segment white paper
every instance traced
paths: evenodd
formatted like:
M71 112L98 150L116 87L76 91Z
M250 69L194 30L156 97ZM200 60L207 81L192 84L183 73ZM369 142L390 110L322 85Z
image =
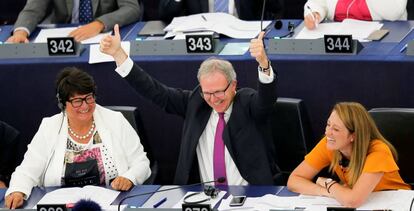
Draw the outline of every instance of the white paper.
M212 209L220 200L221 200L226 193L226 191L220 191L217 197L213 199L207 200L208 201L201 203L204 204L210 204ZM205 194L203 192L199 194L198 194L187 199L189 201L196 201L208 198L211 198ZM172 207L175 208L182 208L183 200L186 196L190 194L194 193L196 192L187 192L185 196L177 203Z
M261 30L260 21L244 21L237 18L232 15L225 13L203 13L193 15L174 18L172 22L163 30L167 32L166 38L170 36L176 35L176 33L181 32L206 31L213 31L233 38L244 39L250 39L254 38L258 35ZM263 21L263 29L270 25L271 21Z
M240 43L236 42L238 43L227 43L219 54L220 55L243 55L249 50L249 46L251 44L247 42L243 43Z
M88 63L91 64L99 63L108 62L114 61L113 57L109 55L102 53L99 49L99 44L92 44L94 45L90 45L90 50L89 59ZM121 42L121 46L128 55L130 54L130 42L128 41L124 41L126 42Z
M318 27L312 30L310 30L304 27L302 29L294 39L314 39L323 38L325 34L334 35L352 35L352 39L357 39L361 41L366 41L366 39L373 31L381 29L383 24L373 21L363 21L351 19L346 19L342 22L320 23Z
M120 192L118 191L112 190L97 186L85 186L82 188L77 187L73 188L62 188L48 193L44 195L42 199L37 204L60 204L75 203L82 199L89 199L97 203L104 208L109 206L116 198Z
M38 35L34 41L34 43L46 43L48 37L68 37L70 33L71 32L76 29L78 28L76 27L65 27L61 28L41 29L41 30ZM106 35L111 33L112 32L108 32L106 33L101 33L91 38L85 40L80 42L83 44L99 43L102 38Z

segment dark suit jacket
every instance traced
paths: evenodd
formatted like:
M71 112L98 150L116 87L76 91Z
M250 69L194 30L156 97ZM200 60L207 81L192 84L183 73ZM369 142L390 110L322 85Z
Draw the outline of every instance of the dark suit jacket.
M21 27L25 27L31 32L33 32L37 25L45 18L50 15L50 22L58 24L71 23L73 4L73 0L29 0L23 9L19 14L18 18L13 28ZM93 18L94 20L98 20L105 25L104 31L108 31L112 30L115 24L120 24L120 27L133 22L138 21L141 13L139 5L137 0L92 0ZM47 13L51 10L51 14Z
M14 171L17 166L19 165L23 158L23 154L26 152L26 147L22 145L19 141L19 133L16 129L4 122L0 121L0 180L4 182L8 185L11 175Z
M273 184L273 177L277 172L277 167L273 160L273 148L272 139L268 134L268 122L267 120L273 104L276 100L276 78L271 84L264 84L258 83L258 92L252 89L246 88L238 90L233 102L233 109L230 118L226 124L223 136L224 142L242 177L251 184L258 185L269 185ZM159 106L167 112L178 115L184 118L181 147L176 171L175 180L175 184L186 184L201 179L198 175L196 149L201 135L209 119L212 109L204 100L200 94L200 87L196 87L193 91L184 90L167 87L163 84L153 79L136 65L133 68L126 78L130 85L140 94Z
M159 14L161 19L165 21L169 22L175 17L200 13L204 13L208 12L208 0L182 0L178 2L174 0L160 0L159 9ZM235 4L239 18L243 20L260 20L263 2L262 0L235 0ZM281 18L283 11L283 0L266 0L266 7L265 20L273 20L277 18Z

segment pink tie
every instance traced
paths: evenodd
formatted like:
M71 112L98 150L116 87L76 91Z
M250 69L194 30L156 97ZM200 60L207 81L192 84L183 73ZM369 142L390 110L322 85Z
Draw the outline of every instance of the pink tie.
M218 178L222 177L226 178L226 171L224 155L225 155L225 146L223 140L223 134L225 123L224 117L224 113L219 113L219 118L218 123L216 129L214 147L214 159L213 163L214 173L214 180L218 180ZM227 178L226 181L222 183L215 182L215 185L227 185Z

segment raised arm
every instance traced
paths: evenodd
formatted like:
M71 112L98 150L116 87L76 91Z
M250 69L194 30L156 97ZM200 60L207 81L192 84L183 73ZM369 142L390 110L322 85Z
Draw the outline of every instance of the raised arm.
M100 45L100 51L113 57L118 67L119 66L128 58L128 57L127 53L122 49L121 44L121 39L119 30L119 26L117 23L114 27L114 35L107 35L101 40Z

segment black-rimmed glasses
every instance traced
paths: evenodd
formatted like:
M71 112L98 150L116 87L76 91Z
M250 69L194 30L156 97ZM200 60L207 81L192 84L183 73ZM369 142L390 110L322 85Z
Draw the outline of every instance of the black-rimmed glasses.
M230 81L227 86L224 90L218 91L212 93L208 92L203 92L201 91L200 93L202 97L206 100L210 99L211 97L211 95L213 95L217 98L223 98L225 97L225 93L230 86L231 82L232 81Z
M91 104L95 103L95 98L94 94L90 94L82 98L74 98L67 101L70 102L72 106L72 107L77 108L82 106L84 100L87 104Z

